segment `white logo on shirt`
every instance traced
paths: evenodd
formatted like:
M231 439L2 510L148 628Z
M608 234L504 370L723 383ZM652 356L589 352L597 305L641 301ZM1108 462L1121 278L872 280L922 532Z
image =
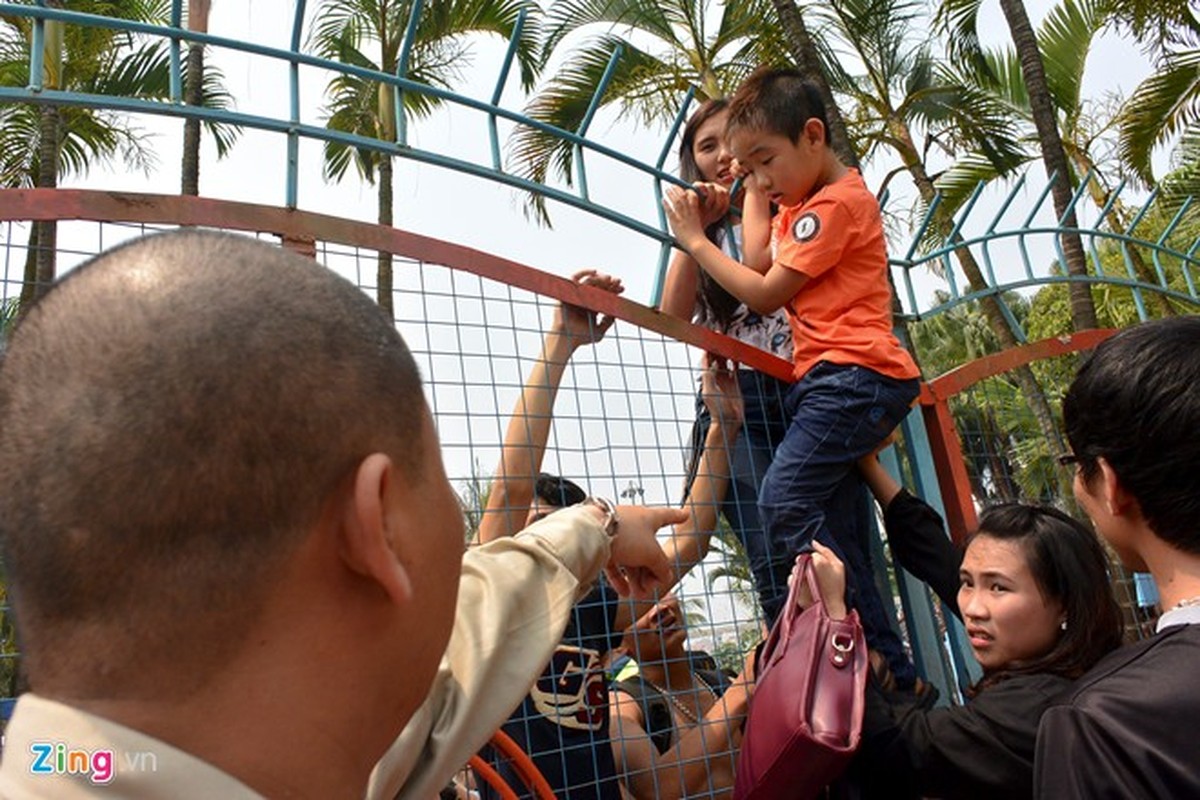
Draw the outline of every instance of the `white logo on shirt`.
M604 674L597 651L559 645L553 656L549 674L543 674L529 692L538 713L564 727L577 730L599 730L607 726L608 700Z
M820 230L820 221L814 212L806 212L797 219L793 225L792 230L793 238L798 242L806 242L811 240L816 237Z

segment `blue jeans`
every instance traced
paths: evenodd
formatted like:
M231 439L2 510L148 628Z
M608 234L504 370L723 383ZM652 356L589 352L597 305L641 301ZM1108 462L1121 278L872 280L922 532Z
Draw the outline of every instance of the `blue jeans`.
M787 596L787 581L796 555L810 547L814 538L835 551L846 564L850 601L858 609L869 645L886 657L899 685L911 686L916 674L876 587L870 555L866 494L854 462L874 450L907 414L920 389L918 379L897 380L860 366L847 366L821 362L794 385L785 402L792 421L759 490L759 513L770 544L765 557L750 561L760 599L769 624L775 621Z
M743 546L751 563L765 558L771 549L758 512L759 488L772 462L775 451L785 436L789 418L785 410L785 400L792 385L766 374L751 369L738 369L738 379L744 405L744 420L730 454L730 483L721 507L722 513ZM693 479L711 421L711 417L701 398L697 396L697 416L692 432L692 452L688 472L688 490Z

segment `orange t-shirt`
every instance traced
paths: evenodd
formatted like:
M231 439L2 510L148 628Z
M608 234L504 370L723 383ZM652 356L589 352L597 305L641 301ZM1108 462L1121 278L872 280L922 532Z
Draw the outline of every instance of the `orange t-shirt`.
M887 279L887 254L879 205L857 170L850 169L845 176L821 188L800 206L783 207L775 217L772 238L775 264L805 274L809 279L786 306L792 326L794 346L794 379L799 380L821 360L844 365L861 365L898 380L919 377L919 371L909 352L902 347L892 330L891 292Z

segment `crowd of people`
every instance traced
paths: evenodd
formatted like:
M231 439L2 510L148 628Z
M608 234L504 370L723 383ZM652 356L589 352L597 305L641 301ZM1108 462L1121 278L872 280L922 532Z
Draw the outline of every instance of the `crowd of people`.
M765 624L780 616L795 555L809 551L825 608L835 617L857 608L873 653L861 744L847 771L827 791L840 797L1200 798L1199 745L1187 734L1200 700L1186 676L1200 644L1200 437L1200 316L1145 323L1111 336L1083 362L1062 404L1076 499L1095 530L1052 507L1011 503L986 509L962 551L952 545L936 512L881 468L876 457L916 397L918 369L893 333L882 219L862 177L833 154L819 94L794 71L758 71L730 100L706 103L686 127L680 161L693 190L671 189L663 203L678 244L662 309L793 359L791 383L704 356L692 448L679 508L618 506L542 469L557 393L572 353L601 339L613 321L565 304L558 309L512 414L476 542L465 548L460 505L446 476L417 367L393 323L357 288L310 260L247 238L194 230L154 235L106 251L61 280L20 320L0 363L0 541L28 685L8 725L0 771L0 797L221 797L416 798L494 794L484 770L521 785L509 757L487 743L498 729L520 745L557 798L730 797L757 668L753 651L732 675L688 650L685 612L670 590L704 558L722 513L746 548ZM982 673L962 705L946 704L919 677L875 586L867 517L874 495L896 560L929 587L962 622ZM1164 609L1153 636L1125 646L1101 538L1126 566L1152 575ZM619 293L620 281L587 269L575 281ZM155 770L132 769L129 753L154 753Z

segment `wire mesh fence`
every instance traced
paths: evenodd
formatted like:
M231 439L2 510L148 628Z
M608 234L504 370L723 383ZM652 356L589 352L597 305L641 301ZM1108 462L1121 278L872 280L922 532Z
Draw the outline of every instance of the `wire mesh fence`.
M550 417L524 416L525 440L540 421L549 423L544 443L524 441L534 460L533 470L568 478L586 494L606 496L628 504L680 505L697 449L699 350L661 332L622 319L575 350L552 387L540 371L562 301L512 282L426 259L396 255L394 262L394 320L421 368L448 475L459 493L469 546L474 546L497 479L511 478L498 468L515 409L528 388L555 391ZM481 764L460 774L458 789L496 797L480 777L492 770L519 788L527 757L558 797L609 797L620 782L633 796L660 796L664 782L687 784L689 796L722 796L732 775L732 723L721 717L719 701L764 633L749 567L728 522L721 522L708 555L673 591L678 603L617 613L617 603L602 593L581 602L564 643L505 729L525 755L484 751ZM1006 500L1049 502L1072 510L1069 474L1055 460L1061 452L1061 430L1048 437L1011 371L981 381L954 395L949 402L976 505ZM973 676L955 625L929 591L895 565L881 533L872 544L880 592L923 675L953 700ZM101 251L133 237L174 226L109 222L59 221L59 274ZM7 320L15 317L24 284L30 225L9 220L2 229L4 271L0 294ZM317 239L311 254L373 297L377 250ZM909 417L902 445L885 462L920 494L922 435ZM1057 408L1078 356L1070 355L1037 362L1030 367L1050 406ZM0 693L12 698L18 693L17 645L7 602L0 610ZM1145 620L1131 583L1114 561L1115 586L1129 614L1131 631ZM597 335L604 316L586 308L581 312ZM917 350L929 352L929 339L917 333Z

